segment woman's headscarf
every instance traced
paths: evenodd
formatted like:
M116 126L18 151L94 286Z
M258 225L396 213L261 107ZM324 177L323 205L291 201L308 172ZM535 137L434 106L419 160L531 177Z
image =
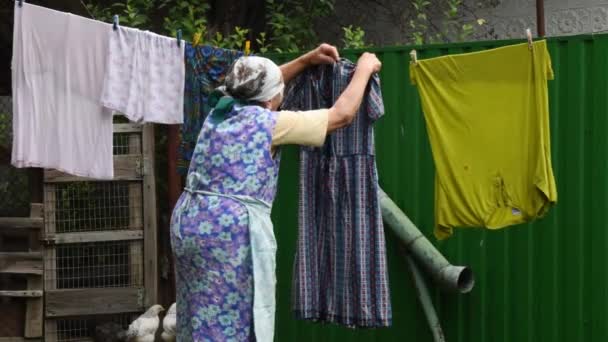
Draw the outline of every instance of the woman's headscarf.
M225 79L224 85L218 88L217 91L211 94L209 100L209 104L214 108L213 113L216 119L223 120L225 114L231 110L234 104L239 103L258 103L272 100L274 97L282 93L284 89L284 84L280 68L273 62L269 59L263 57L253 56L244 56L235 61Z
M281 70L274 62L267 58L254 56L244 56L235 61L225 79L225 92L236 99L248 102L262 102L269 101L282 92L284 87Z

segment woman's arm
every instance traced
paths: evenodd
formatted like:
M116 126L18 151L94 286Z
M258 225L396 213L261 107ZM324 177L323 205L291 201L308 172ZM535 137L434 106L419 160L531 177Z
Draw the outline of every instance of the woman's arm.
M335 130L348 125L353 121L362 101L364 93L370 78L373 74L380 71L381 67L381 63L374 54L368 53L364 53L358 60L355 72L350 82L333 106L329 109L327 131L328 134Z
M339 55L336 47L326 44L321 44L319 47L287 63L280 66L284 82L287 83L294 78L311 65L324 64L330 64L339 60Z

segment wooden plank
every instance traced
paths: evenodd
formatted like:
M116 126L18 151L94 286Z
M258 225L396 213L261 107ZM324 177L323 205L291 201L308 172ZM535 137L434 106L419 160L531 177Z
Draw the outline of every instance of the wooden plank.
M35 338L42 337L43 331L43 299L42 301L43 293L43 281L42 277L30 275L27 278L27 286L28 290L40 289L40 298L31 298L26 301L26 308L25 319L24 336L27 338Z
M40 217L33 218L31 217L0 217L0 229L39 229L43 227L43 219Z
M42 298L38 298L34 299L27 299L26 304L24 335L27 338L37 338L42 337L43 329L43 303ZM27 290L43 290L43 281L42 277L33 275L28 275L27 280ZM41 247L40 240L41 233L40 230L30 232L29 245L30 251L40 251ZM43 214L43 204L31 204L30 217L35 218L42 218ZM42 261L40 261L39 266L42 271Z
M0 342L39 342L42 340L38 339L27 339L23 337L0 337Z
M144 270L145 302L146 308L158 302L158 243L156 195L156 190L154 170L155 150L154 127L152 124L148 124L144 127L143 136L143 151L144 165L143 194L144 204L143 208L144 218Z
M45 234L54 235L56 231L56 217L55 219L56 211L56 186L52 184L45 184L45 199L44 203L45 207L44 211L45 215ZM49 246L44 248L44 255L43 259L44 265L44 280L45 278L44 287L45 290L52 290L56 288L56 252L55 247Z
M110 314L143 311L144 307L142 301L142 296L143 288L101 288L99 289L80 289L58 290L47 290L45 293L45 311L46 317L60 317L99 314Z
M142 180L141 167L142 164L141 155L114 155L114 181L121 180ZM45 182L49 183L62 182L96 181L100 181L101 180L75 176L55 170L45 170Z
M143 239L143 230L117 230L113 231L98 231L78 233L64 233L52 235L46 235L44 239L46 242L56 244L81 243L89 242L112 241L135 240L139 240Z
M43 275L43 266L42 261L36 260L6 260L0 267L0 274L23 274L36 275L40 276Z
M0 297L16 297L27 298L42 297L43 293L42 290L4 290L0 291Z
M56 231L56 207L56 186L52 184L45 184L44 198L45 234L54 235ZM54 246L48 246L44 248L44 291L52 290L56 288L56 250ZM44 327L45 342L57 342L57 322L53 320L45 320Z
M122 133L141 132L142 130L142 126L141 124L127 123L123 123L121 124L114 124L113 127L113 132L116 133Z
M0 261L4 260L17 259L28 259L33 260L42 259L42 253L40 252L0 252Z
M55 320L50 320L46 319L44 323L44 341L47 342L55 342L58 340L57 335L57 321Z
M143 228L143 202L142 197L143 187L142 183L129 183L129 228L134 229ZM130 274L130 284L140 286L144 285L143 272L143 244L140 242L132 242L129 247L130 267L129 276ZM138 135L131 135L129 138L129 154L142 153L142 136Z
M45 234L53 235L56 230L56 220L55 216L56 212L56 186L51 184L45 184L45 211L44 209L45 217ZM56 285L56 251L54 246L49 246L44 249L44 255L43 259L44 265L44 290L55 289Z

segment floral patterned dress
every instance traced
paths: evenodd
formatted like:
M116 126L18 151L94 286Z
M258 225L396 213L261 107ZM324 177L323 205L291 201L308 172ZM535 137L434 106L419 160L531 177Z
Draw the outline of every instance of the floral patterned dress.
M196 145L186 181L186 189L176 204L171 221L171 239L176 262L177 300L177 341L255 341L253 318L253 268L248 209L241 203L227 196L245 196L271 204L275 196L278 173L279 157L271 154L272 132L276 123L277 113L255 106L240 106L236 105L221 122L214 122L212 115L205 121Z

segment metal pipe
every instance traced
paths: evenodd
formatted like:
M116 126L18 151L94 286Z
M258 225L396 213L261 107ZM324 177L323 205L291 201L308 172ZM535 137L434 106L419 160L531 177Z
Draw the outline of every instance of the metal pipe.
M451 265L447 260L430 242L389 197L382 189L379 189L379 200L383 219L393 231L402 241L408 251L442 288L451 291L466 293L472 290L474 283L474 278L472 270L468 267Z
M544 4L544 0L536 0L536 5L537 27L537 33L539 37L544 37L545 35L545 21Z
M406 259L410 269L419 300L425 315L435 342L445 342L445 337L437 314L432 302L429 290L417 265L413 259L403 247L402 251Z

